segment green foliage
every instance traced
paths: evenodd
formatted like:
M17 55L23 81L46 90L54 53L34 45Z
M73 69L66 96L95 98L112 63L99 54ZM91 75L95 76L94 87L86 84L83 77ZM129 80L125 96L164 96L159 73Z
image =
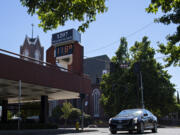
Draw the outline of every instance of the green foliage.
M160 52L166 55L170 55L166 58L164 58L164 61L168 63L165 65L167 67L173 64L175 66L180 66L180 46L177 46L170 41L166 44L168 45L164 45L163 43L159 44L159 49L160 47L159 52ZM180 37L180 34L179 35Z
M118 50L112 60L115 64L116 62L115 72L103 76L103 80L101 83L102 94L101 98L101 102L104 108L106 115L113 116L119 112L124 109L141 107L140 104L141 95L138 83L139 77L134 71L133 65L135 62L139 62L141 71L144 90L144 95L145 107L153 112L158 116L163 116L174 110L175 102L173 96L175 91L174 86L170 81L171 76L164 69L162 65L155 60L154 56L156 51L150 46L150 42L147 37L143 37L141 42L136 41L134 45L130 48L130 52L128 54L127 46L127 42L122 42L122 40L126 41L125 38L121 38L120 46ZM121 59L129 60L130 64L130 67L125 69L120 67L120 65L123 61ZM129 54L131 54L131 58L129 58Z
M61 106L56 106L52 111L52 117L57 118L55 119L60 119L60 118L63 113L60 107Z
M81 118L82 114L80 109L76 108L73 108L71 104L68 102L64 102L62 108L59 107L61 106L57 106L53 109L52 113L52 117L58 120L58 124L61 120L61 122L65 120L65 125L69 124L73 124L73 125L78 121L82 122L81 121ZM90 124L91 122L92 124L92 119L90 115L84 113L84 122L86 126Z
M177 104L180 104L179 92L177 90L177 94L176 101L177 99Z
M141 63L141 70L143 78L144 95L144 99L146 108L147 108L153 112L157 115L162 116L160 115L164 115L172 111L175 104L173 97L175 91L174 86L170 81L171 76L163 69L163 66L154 59L155 51L154 49L150 47L150 41L148 41L147 37L144 37L142 41L143 42L136 42L134 46L130 48L131 53L132 51L133 61L140 61Z
M69 118L70 120L75 121L79 120L81 115L81 110L77 108L72 108L72 111Z
M112 62L115 63L115 72L111 74L108 74L103 76L103 80L101 83L101 88L103 91L102 95L100 100L105 110L105 114L109 116L112 116L116 114L121 110L125 108L129 107L129 108L136 103L136 98L133 97L134 93L135 94L131 84L130 81L134 79L135 78L130 76L133 74L129 74L129 70L120 68L120 64L128 62L129 58L129 56L127 46L127 42L125 38L121 38L120 46L119 47L116 53L116 57L115 55L112 59ZM130 98L133 100L128 100ZM132 95L132 99L131 97Z
M29 116L38 116L40 113L39 107L40 109L40 103L38 102L28 102L30 103L25 103L24 102L23 107L21 110L21 114L20 114L23 119L24 119ZM24 108L26 108L26 109L22 109Z
M125 37L122 37L120 40L120 44L121 44L118 49L116 53L116 57L113 57L112 60L113 62L118 63L127 63L125 62L129 61L129 57L128 50L127 46L128 44Z
M84 113L84 125L87 126L93 122L91 121L93 121L91 116L88 114Z
M70 115L72 111L72 107L71 103L67 102L64 102L62 107L61 110L63 113L64 114L60 117L65 119L65 125L67 125L67 121L70 116Z
M173 64L175 66L180 66L180 47L179 43L180 39L180 1L178 0L151 0L151 2L148 8L146 8L146 11L149 13L155 13L158 11L159 7L163 13L166 13L163 16L157 19L154 20L157 22L158 22L162 23L166 25L172 24L176 24L177 25L177 29L175 33L172 35L168 35L167 38L168 42L167 45L162 44L159 44L159 52L160 52L168 56L168 57L163 60L168 63L165 65L168 66L169 66Z
M103 13L107 11L107 7L105 5L105 0L20 0L23 6L27 7L28 9L28 14L35 15L33 14L37 14L41 22L40 22L39 26L43 28L44 31L50 30L56 28L60 25L63 26L69 20L82 22L83 23L79 26L79 30L83 32L84 32L86 28L88 28L90 23L96 20L96 17L97 13Z
M12 112L8 110L7 113L7 119L10 120L12 118L13 114Z

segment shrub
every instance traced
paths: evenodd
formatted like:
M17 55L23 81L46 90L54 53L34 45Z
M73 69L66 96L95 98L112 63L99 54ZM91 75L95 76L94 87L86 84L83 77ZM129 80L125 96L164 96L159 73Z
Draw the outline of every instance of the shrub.
M52 117L57 119L58 121L63 113L60 106L56 106L52 111Z
M67 121L69 118L72 111L72 104L68 102L64 102L62 107L61 110L63 112L63 116L62 114L61 118L65 119L65 126L67 126Z
M81 110L77 108L72 108L72 111L69 118L72 123L75 124L76 121L79 121L81 114Z
M91 124L92 124L93 119L92 118L89 114L85 114L84 112L84 125L87 126Z

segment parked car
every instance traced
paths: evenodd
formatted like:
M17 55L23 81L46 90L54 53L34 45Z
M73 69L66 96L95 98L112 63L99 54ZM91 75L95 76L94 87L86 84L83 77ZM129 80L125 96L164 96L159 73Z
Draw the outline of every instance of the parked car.
M39 116L28 116L26 119L27 122L39 122Z
M109 119L109 129L112 134L116 134L117 131L129 131L129 133L133 133L133 131L137 131L139 133L143 133L145 129L146 130L152 130L152 132L156 133L157 131L157 117L155 116L149 111L145 109L127 109L122 111L114 117Z

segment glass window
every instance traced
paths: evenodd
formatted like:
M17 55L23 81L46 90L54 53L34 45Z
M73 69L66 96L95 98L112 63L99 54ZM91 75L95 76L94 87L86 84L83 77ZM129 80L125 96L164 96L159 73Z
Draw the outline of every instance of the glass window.
M39 50L35 50L35 58L36 60L40 60L40 51ZM37 64L40 62L36 61Z
M142 115L142 110L138 109L133 109L131 110L124 110L120 112L117 116L118 117L126 116L124 117L128 116L126 117L131 116L137 116Z
M25 56L29 57L29 53L28 49L25 49L24 52L24 56ZM28 58L23 58L26 60L28 60Z
M99 117L99 103L100 93L98 89L94 89L93 92L94 108L94 117Z

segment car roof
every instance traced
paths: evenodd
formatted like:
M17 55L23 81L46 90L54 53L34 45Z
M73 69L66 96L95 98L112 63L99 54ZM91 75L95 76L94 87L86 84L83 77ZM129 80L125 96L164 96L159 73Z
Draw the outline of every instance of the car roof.
M121 111L125 111L126 110L126 111L129 110L138 110L145 111L146 109L139 108L135 108L133 109L125 109Z

